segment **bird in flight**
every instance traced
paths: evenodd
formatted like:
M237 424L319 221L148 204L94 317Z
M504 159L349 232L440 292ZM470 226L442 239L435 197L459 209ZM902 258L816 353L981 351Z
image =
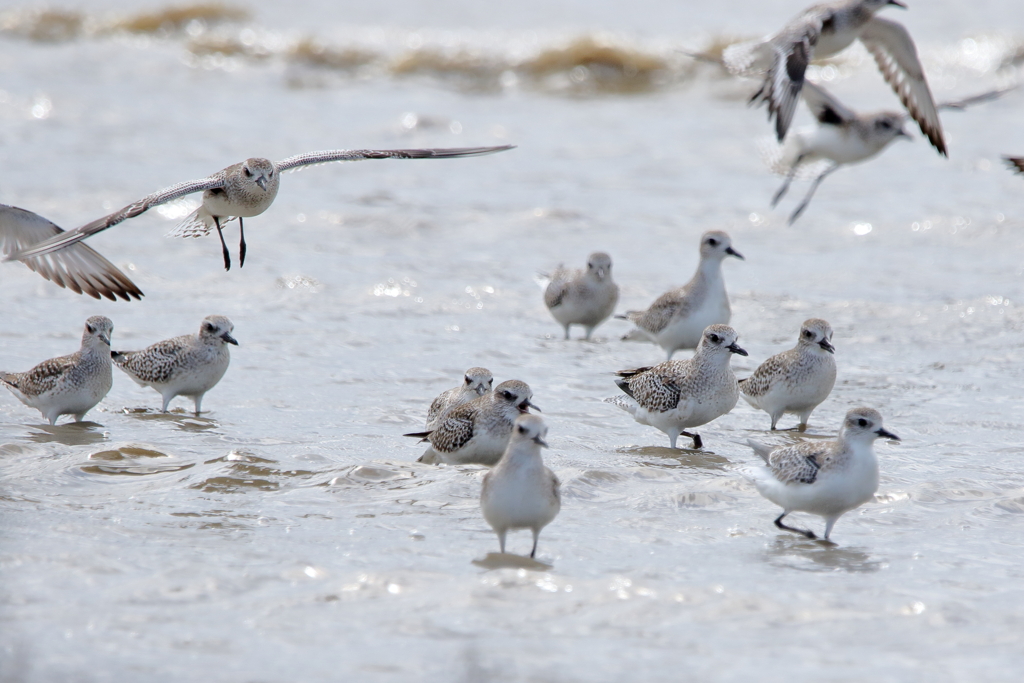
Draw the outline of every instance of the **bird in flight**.
M271 206L279 190L281 173L310 165L371 159L441 159L484 155L513 149L513 145L489 147L386 150L330 150L300 154L275 162L262 158L251 158L223 169L205 178L179 183L153 193L110 214L70 231L64 231L32 214L37 220L22 220L14 227L0 215L0 241L6 261L19 260L61 285L60 278L75 283L104 277L110 280L117 269L90 248L87 259L82 251L75 259L66 254L67 250L85 239L158 206L196 192L202 192L202 204L176 228L172 235L200 237L216 229L221 242L225 269L230 270L230 254L223 235L225 223L238 218L240 231L239 262L244 265L246 250L243 219L260 215ZM39 265L48 254L67 271L55 277L55 267L51 267L49 276ZM107 286L122 298L129 288L138 289L129 281L119 287Z
M909 113L940 154L947 155L941 124L914 42L906 28L897 22L875 16L878 11L890 5L906 9L906 5L898 0L839 0L812 6L793 19L777 33L764 39L729 46L722 54L724 65L733 74L748 76L757 74L763 76L762 86L750 99L751 104L767 104L770 120L774 117L777 140L782 143L791 123L798 99L805 82L805 71L811 61L836 55L858 39L872 55L882 74Z

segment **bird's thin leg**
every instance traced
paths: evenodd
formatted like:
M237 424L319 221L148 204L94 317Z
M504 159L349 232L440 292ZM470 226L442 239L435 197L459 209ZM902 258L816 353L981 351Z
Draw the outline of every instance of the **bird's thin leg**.
M771 202L771 206L773 209L786 193L798 170L799 166L805 155L801 154L791 166L783 184L773 197Z
M215 223L222 246L223 257L226 270L230 270L231 265L230 260L230 255L224 238L220 221L218 216L213 216Z
M530 559L535 558L537 547L539 535L539 529L533 529L533 544L532 549L530 555Z
M702 440L699 434L695 433L691 433L684 431L679 434L692 438L693 442L693 446L696 450L702 448Z
M240 262L239 266L243 268L247 249L247 247L244 236L244 230L243 221L242 217L239 217L240 239Z
M810 539L817 539L816 535L811 530L803 530L788 526L782 523L783 518L789 513L785 512L777 518L774 522L777 527L781 529L786 530L800 534Z
M807 194L804 199L789 218L788 225L792 225L806 208L820 183L830 174L839 168L840 164L833 164L820 174L813 182Z

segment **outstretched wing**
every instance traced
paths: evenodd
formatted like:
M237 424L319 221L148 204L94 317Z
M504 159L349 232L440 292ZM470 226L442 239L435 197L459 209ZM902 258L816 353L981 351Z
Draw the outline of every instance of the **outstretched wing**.
M224 186L224 176L219 173L207 178L180 183L151 194L115 212L70 231L65 232L32 247L9 255L5 260L24 260L63 249L128 219L138 216L149 209L189 194Z
M856 119L856 114L823 88L809 81L805 81L802 90L803 99L811 112L819 123L827 125L841 125Z
M935 106L939 110L947 109L960 110L966 109L967 107L995 100L1007 93L1020 87L1019 84L1004 88L991 90L975 95L952 101L942 101Z
M874 16L865 26L860 35L861 41L873 56L881 72L913 119L917 122L922 132L942 156L948 156L936 107L917 54L916 48L908 31L899 23Z
M282 172L305 166L318 164L373 159L428 159L453 158L491 154L512 149L514 145L503 146L463 148L417 149L382 150L330 150L307 153L289 157L275 164L276 168Z
M119 297L129 302L130 298L141 299L143 293L126 275L106 259L87 245L75 245L56 253L24 258L23 262L31 269L59 286L68 288L79 294L87 294L98 299L102 296L114 301ZM45 241L67 233L50 221L32 212L15 207L0 205L0 255L6 257L31 248Z

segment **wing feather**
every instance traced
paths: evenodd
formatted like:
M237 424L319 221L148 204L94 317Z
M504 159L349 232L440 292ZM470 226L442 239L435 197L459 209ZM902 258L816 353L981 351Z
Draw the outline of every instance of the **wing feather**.
M874 58L887 83L891 86L910 115L918 124L922 132L942 156L948 156L938 113L913 41L908 31L899 23L875 16L864 26L859 38Z
M114 301L119 297L126 301L141 299L143 293L126 275L91 247L81 244L74 244L56 253L46 253L36 256L27 256L21 259L30 269L58 285L80 294L84 293L98 299L102 296ZM32 212L15 207L0 205L0 255L7 257L29 249L45 241L68 234L54 223Z
M415 149L381 150L328 150L301 154L289 157L275 164L276 168L282 172L310 165L339 162L373 159L393 159L453 158L485 155L513 149L515 145L502 145L504 146L461 148Z

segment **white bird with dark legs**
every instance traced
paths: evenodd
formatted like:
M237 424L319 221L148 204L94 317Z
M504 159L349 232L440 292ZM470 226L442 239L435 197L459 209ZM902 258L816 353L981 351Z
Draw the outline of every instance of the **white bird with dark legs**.
M808 81L803 84L802 94L804 101L817 121L816 125L801 129L788 136L782 146L766 151L766 160L773 171L787 177L773 198L770 206L775 207L786 193L793 179L799 174L810 171L814 177L807 194L789 217L788 222L791 226L806 209L819 185L825 178L843 166L868 160L879 154L897 139L912 139L903 126L908 117L905 113L885 111L858 115L823 88ZM939 103L935 109L962 110L971 105L992 100L1008 92L1009 88L990 91L960 100Z
M127 301L141 298L144 294L125 274L97 252L86 244L75 244L58 252L23 258L24 264L47 279L78 294L87 294L98 299L102 296L114 301L119 297ZM67 233L52 222L30 211L0 204L0 256L7 257L24 251L47 240Z
M431 443L418 462L430 463L494 465L501 457L507 446L515 419L521 414L529 413L529 408L541 410L531 403L532 391L526 383L518 380L508 380L495 387L493 391L454 408L438 421L435 428L422 432L404 434Z
M293 156L276 163L262 158L251 158L228 167L206 178L180 183L153 193L115 212L73 230L65 232L7 255L5 260L29 260L64 249L126 220L137 216L154 207L196 192L203 192L201 206L181 223L172 235L194 237L205 236L215 227L220 238L225 268L230 269L230 254L223 236L223 224L238 218L240 231L239 260L243 266L247 250L242 219L259 215L271 206L279 190L281 173L315 164L373 159L436 159L478 156L508 150L512 145L494 147L387 150L335 150L314 152ZM90 263L76 264L76 271L84 277L94 274Z
M541 447L548 447L546 440L548 429L542 418L535 415L522 415L516 418L508 445L500 460L484 477L481 495L481 508L485 519L498 536L501 553L505 552L507 531L518 529L531 529L533 541L530 557L535 558L540 531L556 517L560 509L560 483L558 478L543 462Z
M493 378L492 374L488 369L480 367L474 367L465 371L463 384L443 392L433 400L429 408L426 423L427 430L434 429L437 425L452 409L488 393L492 390Z
M746 443L766 462L764 466L756 468L750 476L761 495L784 509L774 523L778 528L804 535L811 540L817 538L813 531L791 527L783 523L783 519L792 512L805 512L824 517L826 524L823 538L828 541L836 521L845 513L873 499L879 483L879 466L872 444L877 438L884 438L899 441L899 437L884 428L881 415L875 409L863 407L850 410L846 415L836 441L803 442L792 446L775 448L750 440Z
M544 302L551 314L564 327L566 340L570 339L570 327L575 324L585 327L585 340L590 340L593 330L612 315L619 296L619 288L612 278L612 262L608 253L596 252L589 255L586 270L570 269L559 266L552 274L544 294Z
M730 237L723 231L709 231L702 235L700 245L700 260L696 272L689 282L660 296L647 310L629 312L616 318L631 320L636 327L622 338L628 341L650 341L662 347L670 360L676 350L696 348L701 341L706 327L716 324L729 324L731 310L721 268L723 260L730 255L743 260L743 255L732 248Z
M770 121L774 117L776 136L780 142L786 137L805 79L806 68L814 59L823 59L839 53L858 39L873 56L885 80L893 89L908 112L941 155L947 154L940 120L913 41L908 31L899 23L875 15L888 5L906 9L906 5L896 0L839 0L812 6L793 19L777 33L764 39L731 45L722 54L723 62L730 72L739 75L762 75L762 86L750 99L751 104L767 104Z
M139 385L153 388L163 397L162 412L166 413L172 399L180 395L193 398L195 414L200 415L203 396L221 380L230 363L230 354L227 344L239 345L231 334L234 328L232 323L226 316L212 315L203 320L198 333L179 336L156 343L140 351L112 352L113 362Z
M627 396L608 400L631 414L636 422L657 428L669 437L671 448L675 449L679 435L691 437L695 449L704 446L699 435L684 430L705 424L731 411L737 403L739 393L737 380L730 366L731 354L748 355L737 343L738 336L735 330L727 325L717 324L706 328L700 344L691 360L667 361L655 366L617 372L620 378L615 382Z
M739 381L740 395L752 406L768 413L771 419L771 430L775 430L779 419L786 413L795 413L799 415L799 431L805 431L810 413L829 396L836 379L835 347L830 343L833 335L831 326L825 320L813 318L802 323L796 347L767 358L748 378Z
M25 373L0 372L0 383L7 387L23 404L39 410L52 426L61 415L71 414L78 421L105 397L112 385L110 340L113 329L112 321L103 316L92 316L86 321L80 350L72 354L46 360Z

